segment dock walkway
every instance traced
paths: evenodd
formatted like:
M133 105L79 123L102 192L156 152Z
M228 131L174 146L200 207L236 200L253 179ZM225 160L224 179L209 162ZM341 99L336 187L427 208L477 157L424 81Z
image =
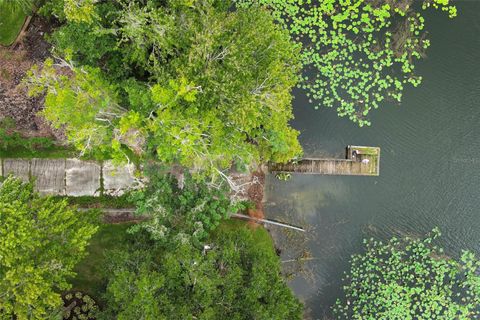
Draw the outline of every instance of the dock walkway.
M346 159L331 159L305 158L295 162L291 162L283 164L271 164L268 169L272 172L280 172L306 174L331 175L373 176L378 176L380 171L379 165L380 161L380 148L376 147L354 146L347 146Z

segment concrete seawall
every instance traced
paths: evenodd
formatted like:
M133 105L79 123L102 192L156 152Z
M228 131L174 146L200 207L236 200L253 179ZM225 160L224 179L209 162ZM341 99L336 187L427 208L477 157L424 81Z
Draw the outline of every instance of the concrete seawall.
M135 188L139 185L139 181L135 177L135 165L130 165L116 166L110 161L100 162L75 159L43 159L36 158L32 159L0 159L0 176L6 177L10 174L23 180L27 181L31 179L35 179L35 189L42 194L55 195L80 196L120 195L129 189Z

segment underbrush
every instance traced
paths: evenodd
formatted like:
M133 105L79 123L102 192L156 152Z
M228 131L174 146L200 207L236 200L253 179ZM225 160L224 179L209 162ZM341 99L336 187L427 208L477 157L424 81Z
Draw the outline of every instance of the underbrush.
M5 158L59 158L71 156L73 153L73 149L66 147L56 145L54 140L52 138L44 137L24 137L19 133L15 131L15 123L11 118L6 118L0 121L0 157Z
M65 198L70 205L75 205L81 208L109 208L114 209L131 208L136 205L129 199L129 194L125 194L120 196L113 196L103 195L98 197L90 196L70 197L66 197L58 196L58 198Z

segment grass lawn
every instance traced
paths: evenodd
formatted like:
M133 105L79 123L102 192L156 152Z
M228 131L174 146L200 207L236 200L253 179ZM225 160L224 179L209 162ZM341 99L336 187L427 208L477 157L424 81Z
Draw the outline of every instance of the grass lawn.
M247 221L232 218L222 222L212 233L210 237L212 241L217 237L221 236L223 230L237 230L242 228L246 228L252 232L257 246L262 247L266 250L270 250L274 251L275 249L273 240L268 231L262 226L258 225L254 227L250 226Z
M25 20L27 15L20 9L12 11L4 5L0 5L0 45L8 46L13 43L21 29Z
M0 121L0 158L66 158L75 154L75 149L70 146L55 145L55 141L51 138L47 137L24 137L21 133L14 131L16 128L16 124L14 120L10 118L5 118Z
M7 150L0 150L0 158L61 158L65 158L76 157L77 151L71 147L51 146L51 147L39 149L32 149L21 147L10 148Z
M136 204L129 200L129 194L125 194L117 197L113 196L103 195L98 197L88 196L73 197L65 196L57 196L57 198L66 198L69 204L78 206L80 208L109 208L113 209L134 208Z
M10 147L7 149L2 149L0 146L0 158L21 158L25 159L38 158L51 158L55 159L70 158L78 158L81 160L104 161L111 160L111 157L103 155L86 155L79 157L79 151L71 146L59 146L53 145L53 146L41 148L31 148L19 146L14 147ZM135 162L135 163L139 164L139 161Z
M101 270L105 257L104 252L109 249L121 248L126 242L129 235L125 232L132 224L103 224L100 228L96 235L92 239L88 248L87 247L88 254L75 268L77 275L71 282L73 286L72 290L79 290L87 293L97 300L100 299L103 292L105 283L101 276L103 271Z

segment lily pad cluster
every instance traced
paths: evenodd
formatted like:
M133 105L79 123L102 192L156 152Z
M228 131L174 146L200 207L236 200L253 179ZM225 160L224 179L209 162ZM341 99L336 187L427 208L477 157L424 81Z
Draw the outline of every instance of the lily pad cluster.
M438 319L444 320L459 319L480 319L480 261L472 252L466 251L461 253L459 259L455 259L446 255L440 247L434 245L434 241L440 234L439 229L435 229L425 239L393 238L386 243L372 239L365 241L365 253L354 255L351 260L351 270L346 275L344 289L345 295L343 299L338 300L334 308L338 319L376 319L381 320Z
M335 108L340 117L346 117L361 126L370 125L368 118L370 111L377 108L386 100L400 102L405 85L418 86L423 79L415 74L415 64L424 54L431 42L424 36L425 20L421 13L422 9L433 8L447 12L450 17L456 17L456 7L451 5L448 0L428 0L418 3L411 0L325 0L321 1L303 0L236 0L239 6L261 5L267 7L281 24L289 31L293 39L302 45L303 80L299 85L306 93L317 110L321 106Z
M70 292L65 294L63 298L65 310L64 308L63 319L74 320L92 320L96 319L96 312L98 311L98 307L94 299L88 295L78 291L76 292Z

